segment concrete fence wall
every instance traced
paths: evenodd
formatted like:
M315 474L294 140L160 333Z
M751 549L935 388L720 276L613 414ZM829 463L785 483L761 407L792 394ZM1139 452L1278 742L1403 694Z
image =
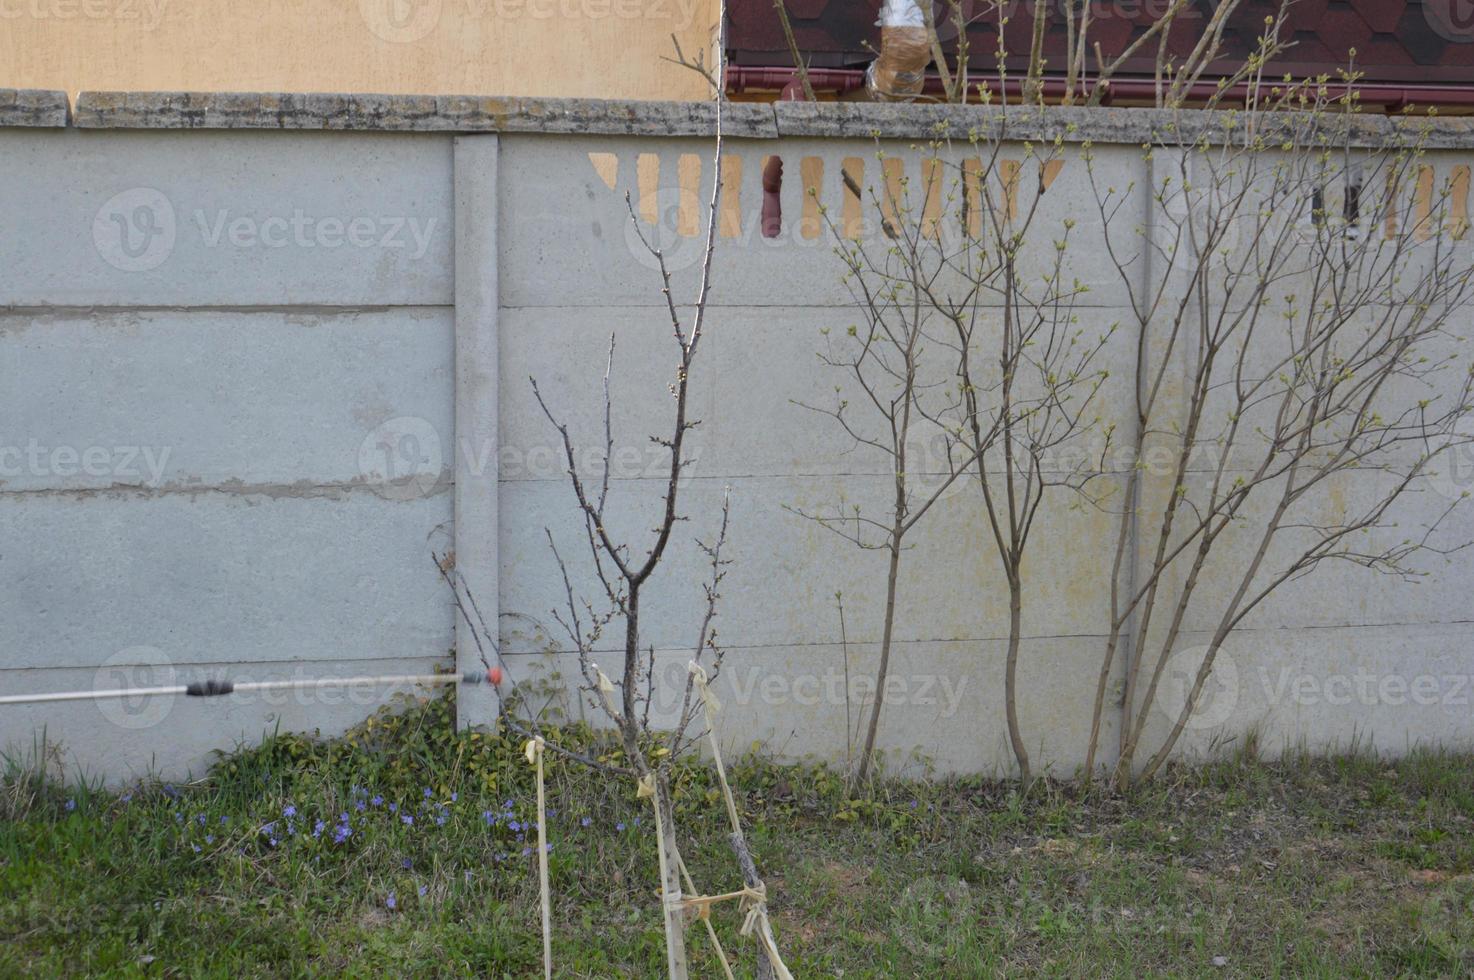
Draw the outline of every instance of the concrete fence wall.
M661 456L648 437L663 428L675 355L658 275L639 234L662 236L679 304L691 301L710 180L710 105L433 98L86 94L71 113L59 94L0 92L0 535L0 690L22 692L222 677L251 680L414 671L476 658L430 555L451 550L522 680L574 675L552 614L564 592L549 532L584 590L592 585L558 438L532 397L531 375L586 450L598 449L605 356L614 333L612 511L620 533L643 534L661 501ZM710 537L728 487L733 509L722 611L724 736L789 757L843 758L877 656L884 562L794 513L839 502L883 507L890 480L886 459L856 449L827 421L799 407L840 383L816 359L827 328L842 332L856 314L817 206L842 210L841 166L878 168L875 139L913 171L939 122L966 131L969 115L945 109L734 105L708 337L692 382L698 429L676 546L648 596L645 637L673 682L682 678L699 617L703 559L693 539ZM1276 741L1325 746L1364 736L1386 750L1474 736L1469 559L1457 555L1416 586L1351 568L1326 568L1259 608L1225 652L1216 701L1182 744L1191 753L1253 725ZM1001 771L1010 763L1001 709L1008 598L976 500L948 493L908 554L882 744L896 761L925 756L948 770ZM119 781L147 770L199 772L210 753L275 729L341 731L395 692L349 688L309 694L3 708L0 742L25 750L43 729L72 764ZM1036 756L1065 772L1080 762L1102 647L1115 520L1102 510L1055 507L1030 556L1020 712ZM1071 141L1040 227L1083 216L1079 142L1149 210L1140 144L1158 121L1150 111L1057 111L1017 135ZM1103 329L1120 319L1128 299L1096 246L1078 270L1093 286L1081 324ZM760 234L761 168L773 153L786 161L781 235ZM1430 165L1447 172L1469 164L1474 132L1452 120L1433 133ZM484 689L462 698L466 723L491 719L496 702ZM1130 413L1131 391L1116 383L1101 394L1108 420ZM1413 522L1446 507L1453 483L1412 503ZM1103 355L1124 379L1133 352L1123 333ZM1211 621L1190 618L1183 649L1202 643ZM1353 506L1364 488L1349 481L1327 506ZM619 661L613 641L599 659L611 674ZM1469 517L1459 516L1449 538L1469 538Z

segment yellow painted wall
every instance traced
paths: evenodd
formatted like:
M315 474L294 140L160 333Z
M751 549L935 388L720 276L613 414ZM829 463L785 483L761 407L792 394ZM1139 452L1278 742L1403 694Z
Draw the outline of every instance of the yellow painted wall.
M342 91L391 93L568 96L647 99L704 98L707 87L698 74L660 59L673 54L672 33L690 56L711 43L715 8L713 0L0 0L0 87L82 90Z

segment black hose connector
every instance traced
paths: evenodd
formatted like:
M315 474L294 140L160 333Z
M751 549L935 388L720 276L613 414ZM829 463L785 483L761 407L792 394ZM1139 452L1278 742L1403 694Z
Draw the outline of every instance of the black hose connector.
M224 680L212 680L193 682L186 689L186 696L205 697L222 696L231 694L234 689L233 682Z

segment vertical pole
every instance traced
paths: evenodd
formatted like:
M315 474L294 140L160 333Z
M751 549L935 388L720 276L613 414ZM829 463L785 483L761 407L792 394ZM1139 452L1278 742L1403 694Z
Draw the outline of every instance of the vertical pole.
M456 569L494 635L498 629L498 354L499 350L498 215L499 136L493 135L456 136L453 147L455 354L454 387L454 542ZM457 724L462 727L492 723L498 711L496 696L457 700ZM462 672L482 669L469 623L456 619L457 669Z

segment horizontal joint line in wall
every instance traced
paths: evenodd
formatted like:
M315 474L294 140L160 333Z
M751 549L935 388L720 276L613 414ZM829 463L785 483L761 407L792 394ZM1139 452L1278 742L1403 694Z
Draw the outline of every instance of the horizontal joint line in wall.
M1439 622L1406 623L1316 624L1237 628L1238 633L1266 633L1311 630L1359 630L1456 627L1474 625L1474 620L1454 620ZM723 648L726 655L745 650L798 649L821 647L841 647L878 646L881 641L850 638L843 645L839 639L733 645ZM1004 643L1008 639L1006 635L980 637L896 638L896 644L960 644L993 642ZM1023 634L1022 641L1075 640L1106 640L1105 634ZM575 654L573 649L556 648L549 650L503 650L503 657L531 657L552 654ZM602 647L590 651L591 655L621 654L621 647ZM663 653L685 649L678 646L663 647L655 644L657 658Z

